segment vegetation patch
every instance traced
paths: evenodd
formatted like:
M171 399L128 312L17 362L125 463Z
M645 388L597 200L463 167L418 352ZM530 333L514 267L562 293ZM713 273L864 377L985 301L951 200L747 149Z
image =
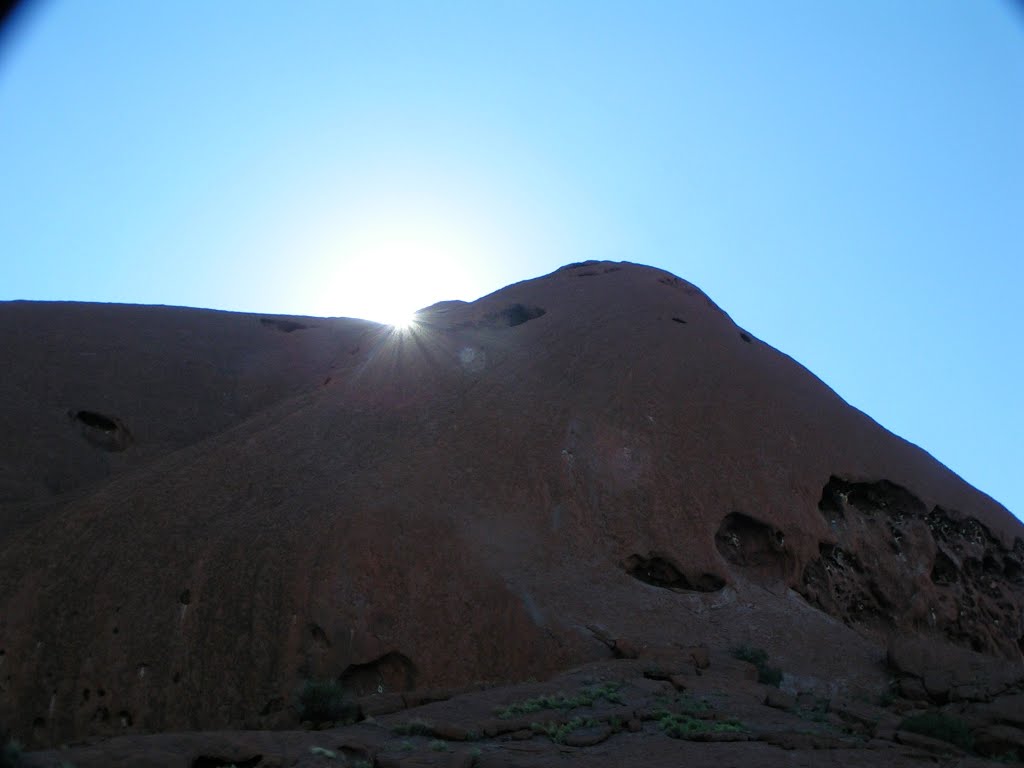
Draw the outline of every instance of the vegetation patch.
M502 719L533 713L545 710L560 710L567 711L578 708L591 706L596 702L603 699L611 703L622 704L623 700L618 692L621 686L619 682L609 682L599 686L584 686L577 695L570 697L561 693L553 695L545 695L512 704L497 711L497 716Z
M396 725L392 727L392 732L398 735L409 735L430 736L434 734L433 727L427 722L419 718L415 718L405 723Z
M696 739L717 733L742 733L747 731L740 721L732 718L725 720L707 720L693 717L684 713L662 712L658 719L660 728L670 737L680 739Z
M688 692L682 692L675 695L672 701L673 705L687 713L693 714L710 712L713 708L711 703L705 698L698 699L692 694Z
M828 712L830 703L828 699L818 699L813 706L807 707L800 707L795 710L794 714L805 720L817 723L824 723L828 722Z
M579 729L593 727L599 725L599 721L592 719L585 719L581 717L575 717L567 722L560 724L554 722L542 724L535 723L531 724L531 729L538 733L544 734L555 743L560 744L564 744L568 736L573 732Z
M966 751L971 751L973 747L973 738L967 723L960 719L938 712L927 712L904 719L900 724L900 729L916 733L950 743Z
M768 665L768 653L763 649L742 645L731 650L734 658L754 664L758 671L758 682L779 688L782 678L782 669Z

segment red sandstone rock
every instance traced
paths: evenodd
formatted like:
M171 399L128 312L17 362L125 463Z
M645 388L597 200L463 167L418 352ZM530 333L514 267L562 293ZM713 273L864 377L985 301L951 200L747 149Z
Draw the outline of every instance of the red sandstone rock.
M0 718L33 747L134 732L281 726L304 679L334 678L355 697L547 676L572 664L612 656L590 625L652 648L704 646L719 654L740 643L766 648L794 690L886 685L878 664L892 635L975 650L992 665L958 656L950 677L918 662L902 663L907 683L934 697L991 696L1018 685L1024 638L1024 528L1001 506L846 403L807 370L742 330L696 287L654 268L604 264L567 268L480 299L424 311L418 331L402 336L368 322L343 319L275 318L163 307L0 303L5 376L0 379L0 421L11 438L0 445Z

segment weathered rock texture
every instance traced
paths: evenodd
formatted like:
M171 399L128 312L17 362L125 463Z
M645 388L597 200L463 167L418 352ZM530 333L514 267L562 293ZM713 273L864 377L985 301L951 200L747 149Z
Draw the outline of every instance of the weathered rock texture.
M660 270L630 264L586 263L503 289L473 303L447 302L421 312L416 330L402 333L360 320L268 317L165 307L32 303L0 304L0 420L7 438L0 447L0 719L36 746L114 733L235 727L270 728L294 724L294 691L308 677L337 677L355 696L541 676L633 646L680 643L723 649L742 642L765 647L785 670L789 693L886 683L885 650L893 634L971 650L1020 671L1024 652L1024 528L1001 506L846 403L806 369L738 327L698 288ZM950 673L945 690L986 684Z

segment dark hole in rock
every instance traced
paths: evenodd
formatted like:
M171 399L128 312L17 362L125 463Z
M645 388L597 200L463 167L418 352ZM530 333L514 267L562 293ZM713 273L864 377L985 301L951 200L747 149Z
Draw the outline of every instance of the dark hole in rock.
M92 718L93 722L98 722L105 723L109 722L110 717L110 713L108 708L104 706L101 706L96 709Z
M860 574L864 572L863 566L858 558L853 554L836 545L823 542L819 544L819 553L821 557L828 561L839 570L847 570L852 569L855 573Z
M310 326L295 321L276 318L261 318L260 323L265 326L273 328L281 332L288 333L308 329Z
M119 634L119 627L117 627L115 626L112 631L112 633L116 635Z
M711 592L718 591L725 587L726 583L724 579L715 574L709 573L705 573L698 577L694 585L696 591L707 592Z
M751 337L747 334L745 332L741 332L740 337L744 342L748 343L752 343Z
M179 672L175 672L172 678L172 682L175 684L179 684L181 679L181 676Z
M687 580L672 562L666 559L652 554L650 557L646 558L635 553L625 560L624 566L627 573L637 579L653 586L665 588L681 587Z
M623 562L623 566L628 574L643 582L660 588L707 592L720 590L726 584L723 579L714 574L704 573L692 583L671 560L652 552L647 558L634 553Z
M133 723L133 718L131 713L125 710L123 710L118 713L118 717L121 725L128 728L132 727Z
M543 316L547 312L543 308L515 303L497 312L488 313L479 324L491 328L506 328L521 325L533 319Z
M91 692L89 688L85 688L82 692L82 699L83 703L88 702L91 696Z
M673 317L672 320L673 321L677 323L684 324L688 323L687 322L687 321L681 318L677 317Z
M107 432L113 432L118 429L118 425L113 419L98 413L84 410L80 410L74 415L78 420L87 426Z
M322 628L318 625L312 622L309 626L309 630L313 640L316 645L322 648L331 648L331 643L328 637Z
M879 626L891 626L894 620L893 613L898 609L882 584L878 583L854 554L834 544L821 542L819 546L820 557L810 561L804 571L802 592L811 604L851 625L855 623Z
M833 482L836 478L833 477L830 481L823 489L822 496L818 503L818 509L827 516L832 515L836 515L840 518L844 518L843 503L843 498Z
M45 727L45 719L41 717L36 717L33 722L33 729L41 729Z
M956 583L959 579L959 570L953 560L944 553L940 551L936 555L933 567L931 573L931 579L933 583L940 585L947 585Z
M191 596L190 589L184 589L179 596L179 603L183 605L189 605L191 602Z
M818 504L819 511L837 513L842 517L845 507L851 506L866 514L884 512L892 516L902 515L923 516L927 509L921 500L905 488L885 480L874 482L849 482L833 475L823 488L821 499Z
M989 575L1002 575L1003 569L997 560L990 554L986 554L983 560L983 571Z
M219 756L203 755L198 756L191 762L191 768L228 768L232 766L235 768L256 768L263 758L262 754L257 754L246 758L228 758Z
M1019 584L1024 582L1024 569L1021 564L1007 557L1004 561L1004 572L1006 579L1015 584Z
M767 524L739 512L733 512L726 516L720 526L715 538L717 548L724 558L734 565L762 572L768 575L782 575L788 568L791 558L785 546L785 539L782 532Z
M99 688L97 692L98 696L103 697L107 694L106 693L105 689L101 688Z
M81 433L86 440L97 447L110 452L120 452L126 450L133 439L127 428L116 418L88 410L68 411L69 416L79 427Z
M376 693L380 687L386 692L413 690L415 686L417 670L412 661L400 652L392 651L370 662L350 665L343 671L339 679L342 687L358 696Z
M533 319L543 316L546 312L543 308L537 307L529 307L517 303L506 308L498 314L507 321L508 327L514 327L525 323Z

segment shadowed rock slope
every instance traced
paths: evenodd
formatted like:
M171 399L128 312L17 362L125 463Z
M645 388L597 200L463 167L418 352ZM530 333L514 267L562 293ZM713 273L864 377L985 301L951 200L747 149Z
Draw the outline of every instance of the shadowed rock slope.
M577 265L503 289L472 303L446 302L421 311L416 329L402 333L360 320L269 317L178 308L19 302L0 305L4 374L0 385L0 592L0 720L37 747L95 735L219 728L281 728L295 723L294 693L307 678L337 678L355 697L548 676L571 665L607 659L617 647L683 644L725 649L742 642L766 648L784 669L793 692L886 684L886 645L903 637L1001 659L1006 669L1023 668L1024 529L1008 512L930 457L851 407L802 366L741 329L695 286L655 268L602 262Z

